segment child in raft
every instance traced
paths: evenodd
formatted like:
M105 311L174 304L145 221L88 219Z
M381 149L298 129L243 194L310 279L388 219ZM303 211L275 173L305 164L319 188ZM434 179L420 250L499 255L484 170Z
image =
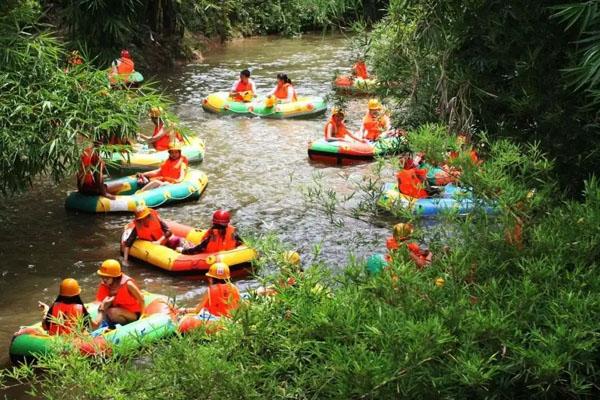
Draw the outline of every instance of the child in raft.
M152 107L148 114L154 126L153 133L151 137L140 135L141 138L147 141L155 150L160 151L168 150L172 143L183 143L183 137L179 131L177 131L177 127L175 124L171 123L166 126L165 121L162 117L163 111L161 107Z
M370 142L374 142L386 136L390 136L394 132L391 127L391 122L389 117L382 112L383 108L380 102L376 99L370 99L368 102L368 110L363 119L363 122L361 128L361 132L363 139Z
M287 103L297 101L297 95L291 81L286 74L280 72L277 76L277 84L275 88L268 94L268 99L274 97L278 102L282 102Z
M216 252L232 250L243 244L243 243L237 232L236 228L230 224L231 217L229 212L224 210L219 209L213 213L212 222L212 227L206 231L201 241L198 245L190 247L184 245L176 249L183 254L189 255L205 253L216 253Z
M342 141L347 142L351 139L358 142L366 142L366 140L361 139L353 135L346 127L344 121L344 111L340 108L334 107L332 111L332 115L331 117L325 126L324 131L325 140L329 142L334 141Z
M250 102L256 94L256 86L253 80L250 79L251 74L248 69L243 69L240 73L239 79L234 83L232 87L230 92L230 96L234 101L241 102Z
M59 294L51 306L39 301L38 306L43 312L42 327L51 335L62 335L72 333L75 328L79 326L88 329L91 325L91 318L87 310L80 297L81 290L77 280L70 278L66 278L60 283Z
M229 266L224 263L218 262L211 265L206 275L208 282L208 289L196 307L190 308L181 308L179 311L180 314L198 314L204 310L217 317L230 317L232 311L238 308L240 300L240 294L238 288L230 281L231 275Z

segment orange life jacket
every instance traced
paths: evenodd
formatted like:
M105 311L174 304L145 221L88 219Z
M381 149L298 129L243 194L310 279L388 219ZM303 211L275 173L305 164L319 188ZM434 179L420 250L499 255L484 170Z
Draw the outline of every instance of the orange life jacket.
M327 139L327 136L328 128L331 124L332 128L332 137L341 139L343 138L349 133L342 120L338 123L337 124L333 117L331 117L325 126L324 131L325 138Z
M52 306L51 317L48 327L48 333L51 335L55 335L68 334L72 332L72 328L76 326L78 318L81 318L84 314L84 309L82 304L67 304L59 302L55 302Z
M155 142L153 142L153 146L157 151L161 151L168 150L170 143L175 140L182 142L183 138L181 134L177 131L175 131L173 136L173 132L168 132L161 137L160 139ZM159 125L155 126L153 133L153 138L157 136L164 127L164 123L161 121Z
M142 313L142 305L139 304L137 300L129 291L128 286L128 282L132 281L135 285L135 280L124 274L122 274L119 288L118 288L111 306L122 308L134 313ZM100 302L111 295L109 286L101 282L96 295L96 301Z
M427 192L422 188L424 187L422 178L426 178L426 170L413 168L409 169L404 169L400 170L397 174L398 186L400 192L406 195L416 198L424 198L428 197Z
M165 232L163 230L160 222L160 218L156 210L151 209L149 216L141 220L135 220L134 225L137 233L137 237L142 240L153 241L157 240L164 236Z
M427 262L426 254L422 252L419 245L415 242L402 242L398 243L394 237L389 237L386 242L386 246L389 251L395 251L399 250L401 246L406 245L408 250L412 255L418 259L418 267L424 266ZM392 260L389 254L385 256L388 262Z
M368 77L367 68L365 63L363 62L357 62L353 67L353 69L355 76L363 79L367 79Z
M252 91L252 85L250 81L244 82L241 80L239 80L236 86L234 91L240 93L250 91Z
M78 174L78 180L85 186L93 186L96 180L95 175L99 173L99 169L103 167L102 162L99 156L97 151L95 151L93 147L87 147L84 151L81 157L81 161L82 167Z
M206 247L205 252L208 253L231 250L237 248L237 242L235 238L235 234L236 230L234 226L228 225L223 236L221 236L219 229L213 228L209 229L205 234L204 239L208 238L209 240Z
M223 316L230 317L230 312L238 307L240 297L238 289L233 284L216 284L209 287L207 295L199 307L207 310L212 314L216 316Z
M188 159L182 155L179 159L175 160L169 158L161 164L159 174L156 178L166 181L174 182L178 182L180 177L182 168L186 168L188 164Z
M386 120L384 116L379 116L375 119L368 111L363 120L363 129L367 131L366 139L370 141L374 141L378 139L381 134L386 126Z
M292 88L293 94L292 101L296 101L297 99L296 93L295 90L291 84L287 83L286 83L281 86L278 86L275 91L274 94L275 97L282 100L287 100L288 96L288 88Z
M132 59L120 57L119 61L117 64L117 71L119 75L122 75L126 80L133 71L134 73L134 63Z

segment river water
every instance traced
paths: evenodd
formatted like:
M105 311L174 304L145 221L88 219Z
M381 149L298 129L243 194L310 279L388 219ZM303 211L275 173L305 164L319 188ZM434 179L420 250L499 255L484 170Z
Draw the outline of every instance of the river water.
M311 183L314 173L322 174L327 186L343 194L349 191L347 181L368 172L370 166L365 164L343 168L311 164L307 156L307 141L322 136L326 115L304 120L272 120L244 117L221 116L205 113L200 106L202 97L213 91L228 90L242 68L250 67L260 93L265 93L275 85L275 74L286 71L300 94L329 95L335 70L347 71L351 65L343 37L309 35L296 39L267 37L239 40L209 52L203 62L182 66L158 78L160 86L174 101L173 109L184 125L206 140L206 158L198 167L209 175L209 184L201 200L160 209L162 217L205 228L214 210L221 207L232 211L234 224L244 233L260 233L273 232L303 255L307 264L313 246L322 246L320 258L332 268L343 268L351 253L359 258L384 249L384 237L390 230L369 223L348 219L342 228L334 227L326 217L304 202L300 188ZM92 301L99 281L95 271L103 259L119 257L119 241L123 226L131 219L131 215L90 215L66 211L64 207L65 196L74 186L74 179L59 183L41 182L29 192L4 200L0 207L0 363L5 366L8 361L8 347L12 334L22 325L29 324L38 319L37 300L51 302L57 294L60 279L73 276L80 281L83 301ZM180 278L134 263L125 269L145 290L175 296L184 304L192 305L206 288L203 281ZM365 108L365 98L348 102L348 125L356 128ZM248 278L236 282L243 289L258 285L254 279Z

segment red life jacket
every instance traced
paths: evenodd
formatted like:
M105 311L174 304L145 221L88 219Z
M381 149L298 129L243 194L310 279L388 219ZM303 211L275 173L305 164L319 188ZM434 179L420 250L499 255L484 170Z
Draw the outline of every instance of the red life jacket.
M178 182L180 178L182 168L186 168L188 163L188 159L182 155L179 159L175 160L169 158L161 164L159 174L157 178L166 181L174 182Z
M354 66L353 68L355 76L363 79L367 79L368 77L367 68L365 63L363 62L357 62Z
M230 317L230 312L238 307L240 297L238 289L233 284L216 284L209 287L207 295L199 307L207 310L212 314L216 316L223 316Z
M366 139L370 141L374 141L378 139L381 134L386 126L386 120L384 116L379 116L375 119L368 111L363 120L363 129L367 131Z
M414 168L409 169L404 169L400 170L397 174L398 186L400 192L411 197L418 198L424 198L428 197L427 192L423 189L424 185L422 179L419 177L426 177L426 170L422 170Z
M140 305L136 299L129 291L127 283L131 281L135 284L135 280L124 274L122 274L119 288L118 288L112 303L112 307L119 307L134 313L142 313L142 305ZM105 298L110 296L110 287L101 282L96 295L96 301L100 302L104 300Z
M175 140L182 142L183 138L181 134L177 131L172 132L168 132L164 134L161 138L154 142L153 141L153 146L157 151L161 151L168 150L170 143ZM158 126L155 126L153 133L153 138L157 136L164 127L164 123L161 121Z
M205 250L206 253L213 253L221 251L225 251L234 249L238 246L235 237L236 228L230 225L229 224L225 230L224 236L221 236L219 229L213 228L209 229L206 233L204 237L209 239L208 243Z
M278 86L275 91L274 94L275 97L282 100L287 100L288 96L288 88L292 88L293 94L292 101L296 101L297 99L296 93L295 90L291 84L287 83L286 83L281 86Z
M142 240L153 241L157 240L164 236L165 232L163 230L160 222L160 218L156 210L151 209L149 216L141 220L135 220L134 223L138 238Z
M84 307L80 304L67 304L59 302L55 302L52 306L51 317L48 327L48 333L51 335L55 335L68 334L72 332L72 328L76 326L77 320L84 315Z
M337 125L333 117L331 117L325 126L324 131L325 138L327 139L327 134L328 128L331 124L332 128L332 137L341 139L343 138L349 133L342 120Z

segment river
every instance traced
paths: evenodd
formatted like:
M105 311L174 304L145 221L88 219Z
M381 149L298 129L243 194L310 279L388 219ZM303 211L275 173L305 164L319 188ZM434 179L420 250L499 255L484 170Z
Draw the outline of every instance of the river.
M198 167L209 175L209 184L200 201L159 209L162 217L205 228L214 210L220 207L232 211L233 223L244 233L274 233L301 253L308 265L313 246L322 246L319 258L332 268L342 268L352 251L358 258L384 249L384 237L390 230L348 218L344 227L338 229L321 213L315 211L302 200L301 187L311 183L314 173L321 173L327 185L342 194L349 191L347 178L359 177L370 169L368 164L341 168L310 163L307 156L307 141L321 136L327 116L304 120L273 120L244 117L221 116L205 113L200 106L202 97L211 92L229 89L241 69L250 67L260 93L265 93L274 86L277 72L287 72L300 94L327 95L331 93L331 81L335 70L346 71L350 68L350 56L342 36L306 35L300 38L283 38L267 37L236 40L221 48L209 51L202 62L177 67L167 75L157 77L159 85L174 102L173 109L183 124L206 141L206 158ZM65 196L74 186L74 180L70 179L60 183L41 182L28 192L4 200L0 207L0 275L0 350L0 363L7 366L10 337L22 325L29 324L40 318L36 301L52 302L57 293L60 280L66 276L80 280L83 301L92 301L99 281L95 271L103 259L119 257L119 241L123 226L131 219L131 215L90 215L66 211L64 207ZM145 290L174 296L185 305L192 305L206 288L203 281L180 278L134 262L125 269ZM366 106L365 98L349 101L347 117L350 127L356 128ZM236 282L243 290L258 284L251 277ZM146 134L151 127L145 124Z

